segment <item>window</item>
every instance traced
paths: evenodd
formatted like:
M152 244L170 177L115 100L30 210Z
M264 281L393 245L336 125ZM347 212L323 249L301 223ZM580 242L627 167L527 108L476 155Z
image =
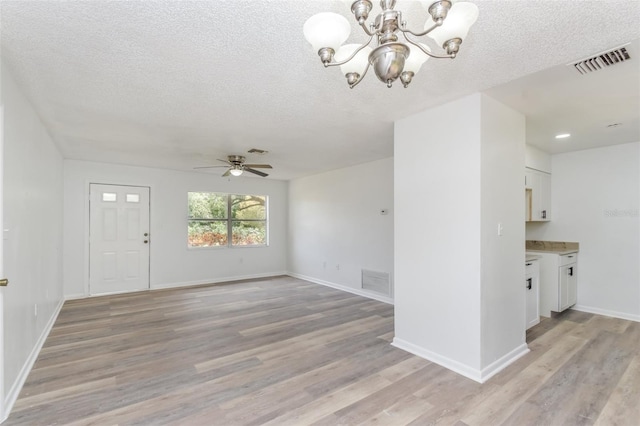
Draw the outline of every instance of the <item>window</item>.
M188 227L188 247L235 246L267 246L267 205L268 197L259 195L242 195L214 193L188 192L188 208L189 212Z
M116 202L117 200L117 194L115 193L110 193L104 192L106 193L102 193L102 201L105 202Z

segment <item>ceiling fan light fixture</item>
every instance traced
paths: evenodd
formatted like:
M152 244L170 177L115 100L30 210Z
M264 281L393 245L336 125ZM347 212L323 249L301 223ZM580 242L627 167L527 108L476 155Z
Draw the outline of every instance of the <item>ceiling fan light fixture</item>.
M227 160L217 159L220 162L224 163L225 166L218 165L194 167L194 169L202 169L222 167L228 167L222 176L222 177L226 177L230 175L237 177L243 174L245 171L249 173L264 177L270 176L268 174L256 169L272 169L273 167L269 164L261 164L245 163L245 157L241 155L228 155ZM261 152L265 153L268 151L263 151Z
M240 176L244 173L243 172L242 166L235 166L229 170L230 174L236 177Z

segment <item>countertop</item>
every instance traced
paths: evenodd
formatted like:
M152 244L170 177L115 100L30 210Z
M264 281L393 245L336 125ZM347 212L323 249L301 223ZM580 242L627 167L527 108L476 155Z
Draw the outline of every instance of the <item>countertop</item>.
M549 253L563 255L579 252L579 243L575 242L553 241L526 240L525 251L527 254L544 253Z
M549 253L561 255L565 255L573 253L577 253L580 251L577 249L558 249L536 250L528 249L527 248L526 253L527 259L529 255L534 256L538 253Z
M541 256L534 254L526 253L525 260L525 262L528 262L540 259L541 257Z

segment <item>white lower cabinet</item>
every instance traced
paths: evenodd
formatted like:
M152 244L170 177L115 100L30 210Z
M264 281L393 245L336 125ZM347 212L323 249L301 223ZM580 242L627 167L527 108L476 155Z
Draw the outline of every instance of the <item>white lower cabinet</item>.
M527 330L540 322L539 303L539 264L537 260L531 260L526 262L525 263L525 299L526 313L525 318Z
M535 253L541 257L540 262L540 315L548 317L554 312L561 312L577 303L577 285L578 267L577 269L578 252L564 254L548 253Z
M559 267L559 311L562 311L576 304L577 300L577 263L573 262Z

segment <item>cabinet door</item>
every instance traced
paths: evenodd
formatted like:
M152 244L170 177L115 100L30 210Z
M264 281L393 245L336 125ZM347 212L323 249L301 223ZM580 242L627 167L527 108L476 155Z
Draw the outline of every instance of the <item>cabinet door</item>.
M537 275L528 274L525 279L526 303L526 330L539 323L540 319L539 310L539 286L538 284L539 280Z
M570 277L569 275L570 269L572 265L566 265L559 267L558 303L558 313L570 306L569 301L569 281Z
M541 182L539 173L533 170L526 169L525 174L525 201L530 204L526 207L527 213L526 221L539 221L541 217L540 204Z
M577 264L573 263L568 265L568 278L567 295L567 299L568 306L574 306L577 302Z
M534 184L535 177L535 173L534 171L527 168L526 170L525 168L525 188L532 189Z
M530 218L527 217L526 221L549 221L551 216L551 175L547 173L527 168L525 168L525 191L530 190L530 206L531 214ZM529 202L529 198L526 198L526 202ZM529 197L526 192L526 197Z
M550 220L551 216L551 175L546 173L540 173L539 178L539 200L538 198L539 206L539 220L546 221Z

